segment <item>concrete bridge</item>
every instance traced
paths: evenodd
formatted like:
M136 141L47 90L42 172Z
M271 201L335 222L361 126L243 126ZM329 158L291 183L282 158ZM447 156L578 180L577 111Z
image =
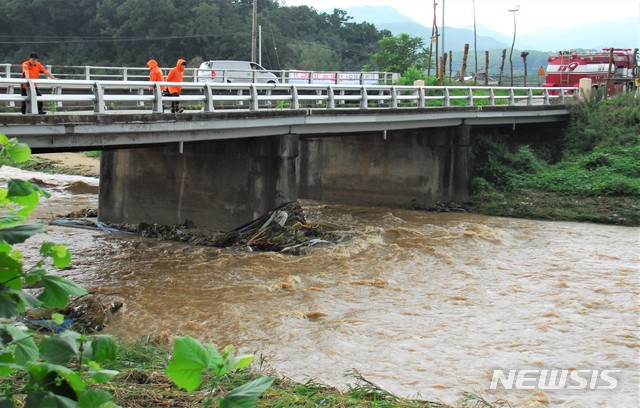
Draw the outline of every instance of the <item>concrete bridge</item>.
M100 182L99 219L108 222L178 224L190 220L197 226L225 230L244 224L285 202L305 198L349 204L428 207L439 201L460 201L468 195L467 159L469 142L473 134L487 128L509 133L520 131L545 136L568 118L568 105L574 97L565 98L563 91L553 94L544 89L528 89L471 87L311 86L280 85L270 88L257 84L247 84L218 89L208 84L192 84L180 98L191 103L201 103L181 115L160 112L164 101L157 83L150 94L139 93L133 88L150 84L128 82L129 92L104 92L109 87L123 84L92 84L92 93L84 92L47 94L48 102L62 102L65 109L46 115L27 115L0 113L0 132L29 144L35 152L87 150L102 150ZM104 110L108 95L123 104ZM70 103L77 103L79 108L69 108ZM76 90L85 85L76 83Z

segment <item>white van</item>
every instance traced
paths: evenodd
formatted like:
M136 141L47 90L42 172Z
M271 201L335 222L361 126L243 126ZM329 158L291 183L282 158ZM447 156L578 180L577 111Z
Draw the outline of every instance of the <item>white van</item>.
M253 62L244 61L216 60L212 60L201 63L197 73L197 82L204 82L239 83L249 83L253 82L266 83L279 83L278 77L258 64Z

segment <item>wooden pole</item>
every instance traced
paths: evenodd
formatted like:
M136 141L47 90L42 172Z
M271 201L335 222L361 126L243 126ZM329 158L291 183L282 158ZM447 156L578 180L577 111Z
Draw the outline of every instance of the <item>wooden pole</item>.
M499 81L497 85L502 86L503 77L504 65L505 60L506 56L506 49L504 49L502 50L501 61L499 77Z
M437 4L435 0L434 1L434 10L433 25L434 35L435 37L431 40L436 42L435 43L435 68L436 76L440 75L439 74L439 52L438 45L439 41L438 34L438 30L436 16L436 8Z
M488 86L489 82L489 51L485 51L485 70L484 68L485 74L485 80L484 82L485 86Z
M469 46L469 44L465 43L464 48L463 54L462 65L460 72L460 77L459 79L461 83L463 83L467 66L467 61Z
M606 100L609 94L610 81L613 79L611 77L612 71L614 50L612 46L609 50L609 63L608 67L607 76L605 87L605 98Z
M451 84L452 78L452 50L450 50L449 53L449 81ZM445 60L446 62L446 57Z
M473 10L474 32L474 61L475 65L474 74L474 85L477 85L478 65L477 41L476 18L476 15L475 0L473 0Z
M523 58L524 72L524 85L526 88L527 84L527 76L528 72L527 67L527 57L529 54L528 52L524 51L521 54L522 60Z

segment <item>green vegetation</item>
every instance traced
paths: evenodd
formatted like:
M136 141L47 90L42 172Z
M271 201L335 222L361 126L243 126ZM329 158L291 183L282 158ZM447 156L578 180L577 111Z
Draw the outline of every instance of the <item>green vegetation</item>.
M217 379L217 391L213 393L189 392L180 390L163 372L169 363L169 354L165 346L152 339L142 339L133 343L119 342L117 359L106 367L120 372L110 383L102 386L113 394L116 403L127 408L145 408L151 405L160 406L171 403L177 407L189 407L200 406L211 398L223 395L229 390L236 389L261 377L247 368L241 369L230 375L226 375ZM325 407L380 408L444 408L450 406L441 402L401 398L381 388L364 377L356 370L346 373L350 384L343 391L315 380L298 383L274 373L267 373L274 378L272 385L263 393L258 406L266 408L309 408L321 406ZM480 408L503 407L508 405L489 402L480 395L471 393L464 393L459 400L458 407Z
M82 75L84 65L103 66L139 66L146 69L146 62L153 57L163 67L173 67L178 58L187 58L190 67L197 67L205 59L250 60L251 54L252 0L166 0L151 7L148 2L137 0L57 0L53 2L43 2L39 0L3 0L0 4L0 24L3 28L3 42L0 46L3 62L22 63L32 51L38 52L44 64L52 64L54 75L56 65L78 65L77 74ZM282 0L259 0L257 21L263 27L262 46L262 62L267 69L360 70L369 60L369 55L377 51L377 41L390 33L385 30L377 30L371 23L354 23L342 9L325 14L306 6L287 7ZM24 26L38 27L37 35L25 42Z
M52 335L38 335L25 327L18 325L12 320L28 309L39 308L46 309L59 308L66 305L70 296L85 295L86 291L74 283L57 275L48 274L46 267L65 268L70 264L71 256L65 246L44 241L39 249L40 258L35 261L23 258L22 251L15 249L14 245L23 243L32 236L45 233L44 223L26 221L38 204L40 197L48 197L48 194L35 185L26 181L11 179L6 189L0 189L0 319L0 379L0 406L11 407L22 405L36 407L112 407L111 396L108 392L96 389L95 385L110 381L118 372L101 368L100 364L107 360L115 358L116 348L114 339L108 335L88 336L68 329ZM31 154L30 147L0 134L1 157L19 162L26 162ZM52 313L49 325L53 328L62 328L65 324L64 315Z
M472 149L472 188L474 194L468 204L473 211L487 214L537 218L542 219L587 221L636 226L640 224L640 100L632 95L620 95L614 98L573 106L571 123L559 139L535 146L513 146L505 136L485 136L474 139Z

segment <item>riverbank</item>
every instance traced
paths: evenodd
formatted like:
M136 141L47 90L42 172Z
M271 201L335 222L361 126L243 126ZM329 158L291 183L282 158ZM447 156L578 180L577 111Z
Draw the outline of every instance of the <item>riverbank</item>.
M574 221L626 226L640 226L640 196L622 196L618 197L604 196L592 196L562 195L534 189L522 189L508 192L496 191L476 194L464 203L469 212L486 215L555 221Z
M118 359L114 362L106 364L104 368L121 371L105 388L114 396L115 403L124 408L144 408L152 406L189 407L201 406L204 399L210 397L217 397L254 379L261 374L276 379L271 387L267 389L260 399L259 406L267 408L286 407L315 407L319 406L364 408L373 406L391 408L411 408L415 407L434 408L444 408L452 406L441 402L402 398L396 396L374 384L355 371L350 374L349 385L344 391L309 378L305 383L298 383L280 375L268 367L268 362L259 361L260 368L252 370L244 370L224 378L214 393L207 393L208 387L206 381L202 387L203 392L187 392L178 388L164 372L169 360L169 338L147 338L132 342L118 342ZM487 402L482 396L466 392L461 398L459 407L500 407L505 405Z

